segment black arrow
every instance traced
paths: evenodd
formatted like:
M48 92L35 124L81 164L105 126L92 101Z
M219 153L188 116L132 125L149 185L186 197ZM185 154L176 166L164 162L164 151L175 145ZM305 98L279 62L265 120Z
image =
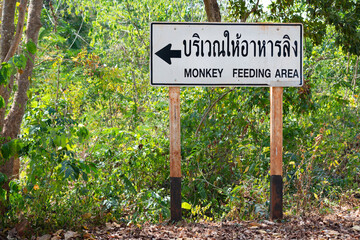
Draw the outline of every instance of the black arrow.
M172 44L169 44L154 54L156 54L158 56L170 65L172 64L171 62L171 58L181 58L181 50L171 50L171 48Z

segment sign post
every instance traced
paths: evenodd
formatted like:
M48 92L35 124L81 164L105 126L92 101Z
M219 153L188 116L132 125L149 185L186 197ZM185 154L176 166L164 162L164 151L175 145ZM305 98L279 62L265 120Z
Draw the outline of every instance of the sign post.
M151 40L150 72L151 86L169 86L170 110L170 168L171 190L171 220L176 221L181 220L181 156L180 133L180 86L241 86L270 87L270 139L270 219L279 219L283 218L282 201L283 193L282 170L282 101L283 87L301 87L303 83L303 24L231 23L177 23L159 22L151 23L150 30Z
M181 210L181 149L180 126L180 87L169 87L169 101L170 123L170 171L171 203L171 221L180 221L182 217Z
M283 192L282 169L283 163L282 159L283 137L283 128L282 113L283 87L271 87L270 90L270 219L281 219L283 216Z

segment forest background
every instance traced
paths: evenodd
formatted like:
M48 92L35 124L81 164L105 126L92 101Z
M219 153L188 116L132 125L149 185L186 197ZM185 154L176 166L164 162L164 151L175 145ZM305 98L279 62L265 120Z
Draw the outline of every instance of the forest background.
M149 23L153 21L198 22L207 21L204 3L198 0L173 1L163 0L105 1L50 0L42 3L38 41L22 40L12 58L2 64L0 81L5 86L14 78L14 93L21 88L21 77L27 64L34 64L19 135L2 139L1 151L1 165L18 159L22 165L17 174L0 173L0 198L2 214L0 221L0 230L26 220L36 232L45 232L60 229L78 229L111 221L128 223L161 222L170 218L169 141L168 87L151 87L149 83ZM358 195L360 179L359 84L358 66L360 51L360 2L353 1L275 1L266 8L258 1L218 1L223 22L303 22L305 31L304 50L304 86L300 88L284 88L284 176L284 214L304 214L314 209L326 213L341 202ZM269 88L216 88L193 87L181 89L182 198L184 219L189 221L208 220L268 218L270 137L269 124ZM18 2L14 17L15 24L21 20L21 6ZM7 114L12 110L5 101L0 101ZM17 94L11 93L8 102L14 101ZM29 20L24 26L25 30L30 28ZM30 57L36 54L34 62Z

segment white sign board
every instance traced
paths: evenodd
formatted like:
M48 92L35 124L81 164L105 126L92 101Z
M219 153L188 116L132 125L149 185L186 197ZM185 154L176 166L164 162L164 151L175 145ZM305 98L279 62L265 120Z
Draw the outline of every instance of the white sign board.
M156 86L271 86L286 87L290 86L299 87L303 85L303 24L230 23L177 23L157 22L151 24L151 56L150 63L151 85Z

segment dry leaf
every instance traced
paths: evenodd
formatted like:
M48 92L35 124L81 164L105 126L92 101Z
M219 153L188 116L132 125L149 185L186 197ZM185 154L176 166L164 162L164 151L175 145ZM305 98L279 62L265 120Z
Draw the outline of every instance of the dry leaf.
M259 227L260 225L260 224L256 222L252 222L248 224L251 226L254 226Z
M105 225L106 225L105 230L106 231L107 231L113 228L113 227L112 223L107 222Z
M50 240L51 239L51 235L49 234L45 234L47 235L44 235L40 237L37 238L37 240Z
M58 230L58 231L54 233L54 236L58 236L62 234L64 230L62 229Z
M273 233L272 236L277 237L281 237L283 235L280 233Z
M121 226L121 225L115 222L113 222L113 226L117 228L120 228Z
M54 236L50 239L53 240L59 240L63 238L60 236Z
M67 231L64 235L64 239L66 240L70 240L68 239L79 237L79 234L76 232L71 231Z
M360 226L356 225L351 228L356 231L360 231Z
M86 213L82 215L83 220L84 219L88 219L91 218L92 214L91 216L91 213Z
M339 232L338 232L334 230L323 230L324 233L332 235L339 235Z
M275 225L275 223L273 221L263 220L263 223L266 224L271 225Z

